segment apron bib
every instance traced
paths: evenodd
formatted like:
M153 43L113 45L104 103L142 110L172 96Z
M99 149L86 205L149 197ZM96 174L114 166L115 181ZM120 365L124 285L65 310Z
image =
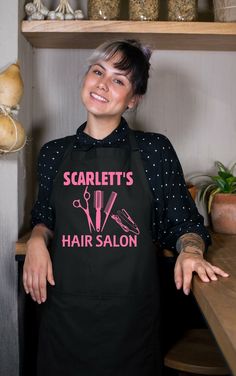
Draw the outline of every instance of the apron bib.
M38 376L153 376L159 374L159 290L156 249L152 241L153 198L148 185L141 158L133 132L129 130L129 148L100 147L88 146L76 150L72 143L67 150L53 185L51 200L56 219L54 236L50 250L56 287L48 286L48 298L45 304L40 328L38 362Z

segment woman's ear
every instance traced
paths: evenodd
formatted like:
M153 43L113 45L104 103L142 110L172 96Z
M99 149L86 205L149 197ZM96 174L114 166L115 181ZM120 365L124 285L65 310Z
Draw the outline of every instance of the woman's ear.
M127 107L129 108L127 109L132 109L137 107L142 98L142 95L134 95L131 99Z

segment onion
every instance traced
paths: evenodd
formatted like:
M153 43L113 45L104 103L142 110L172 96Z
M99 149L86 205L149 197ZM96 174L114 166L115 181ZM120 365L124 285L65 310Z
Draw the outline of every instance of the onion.
M15 106L20 102L23 92L23 82L20 73L20 68L18 64L12 64L5 70L1 73L0 74L0 104L3 105L11 107Z
M26 137L24 129L21 124L10 116L8 115L0 114L0 152L5 153L12 151L12 152L15 151L20 150L24 146L26 141Z

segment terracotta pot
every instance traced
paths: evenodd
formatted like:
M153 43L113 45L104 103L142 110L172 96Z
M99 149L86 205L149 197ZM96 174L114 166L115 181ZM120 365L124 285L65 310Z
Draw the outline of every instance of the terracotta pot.
M236 194L216 194L213 200L211 210L211 218L213 230L216 232L224 234L236 234Z
M198 190L196 186L194 185L187 184L188 190L191 195L191 196L193 199L194 201L196 198L196 197Z

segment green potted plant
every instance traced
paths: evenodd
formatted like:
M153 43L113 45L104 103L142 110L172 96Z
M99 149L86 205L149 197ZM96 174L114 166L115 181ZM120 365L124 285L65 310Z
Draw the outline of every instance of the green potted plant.
M218 170L216 175L201 175L208 177L208 181L200 184L199 189L199 199L207 204L208 212L210 215L212 226L214 231L219 233L230 234L236 234L236 177L234 173L236 163L230 168L225 167L221 162L217 161L214 163Z

